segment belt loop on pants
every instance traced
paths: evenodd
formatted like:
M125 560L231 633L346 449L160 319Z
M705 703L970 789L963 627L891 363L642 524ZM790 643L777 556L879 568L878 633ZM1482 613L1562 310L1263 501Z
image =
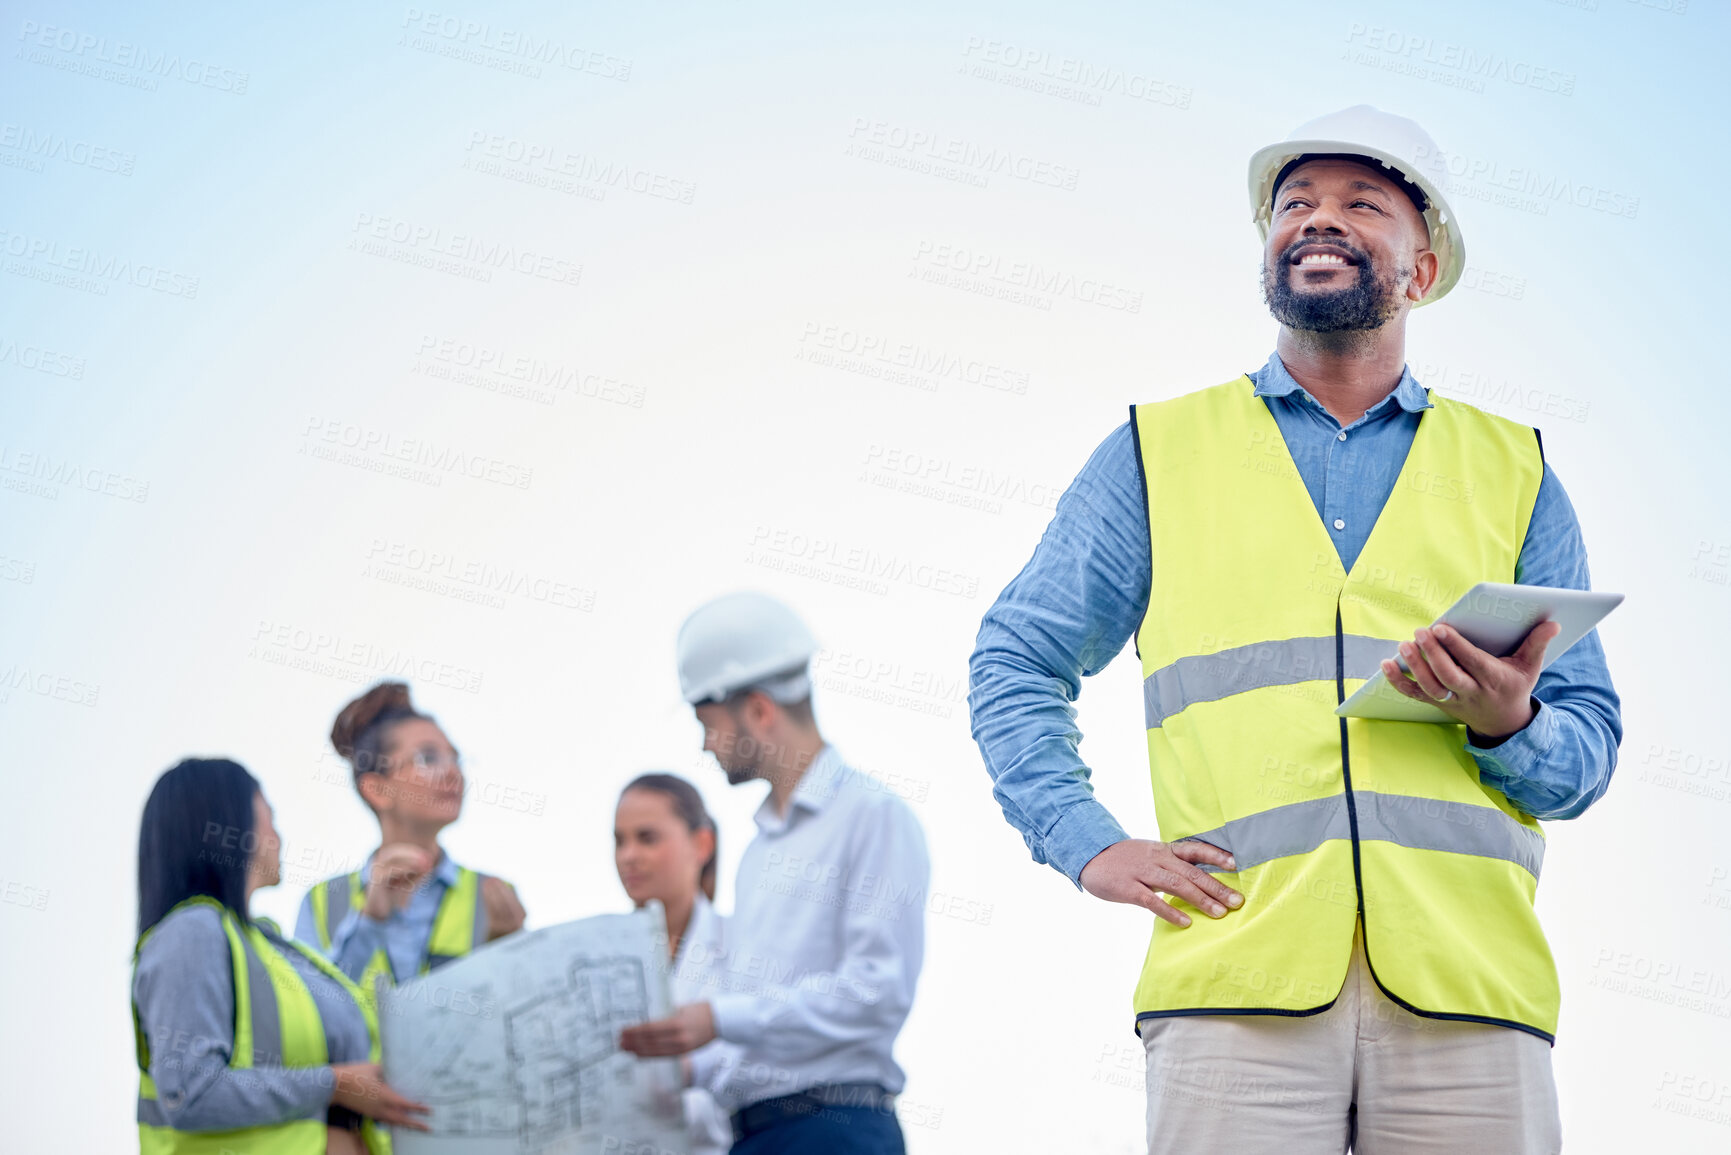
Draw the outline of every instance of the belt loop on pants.
M753 1135L779 1125L819 1115L828 1107L862 1107L893 1114L896 1096L879 1084L871 1083L818 1084L795 1093L751 1103L731 1115L735 1143L740 1142Z

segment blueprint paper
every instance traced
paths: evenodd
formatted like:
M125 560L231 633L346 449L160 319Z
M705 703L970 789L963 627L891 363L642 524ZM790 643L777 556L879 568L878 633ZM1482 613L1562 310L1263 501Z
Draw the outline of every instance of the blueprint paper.
M505 938L428 975L381 993L380 1016L386 1080L397 1092L431 1106L430 1135L393 1127L395 1155L687 1155L689 1150L680 1097L682 1078L677 1059L640 1060L616 1047L621 1028L670 1013L665 923L658 902L629 914L596 916Z

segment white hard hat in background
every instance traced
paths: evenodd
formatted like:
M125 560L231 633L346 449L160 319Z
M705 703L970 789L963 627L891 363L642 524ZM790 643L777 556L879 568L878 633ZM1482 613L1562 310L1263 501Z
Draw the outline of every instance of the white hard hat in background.
M1464 242L1457 222L1441 190L1447 174L1447 159L1427 133L1413 120L1380 111L1369 105L1359 105L1314 119L1298 128L1284 142L1261 149L1252 156L1249 166L1249 189L1253 219L1265 244L1270 226L1275 180L1284 168L1299 157L1311 154L1343 154L1367 158L1395 171L1422 191L1429 205L1422 211L1430 234L1430 246L1439 258L1439 277L1418 305L1437 301L1456 284L1464 268Z
M760 688L784 704L809 697L810 685L804 669L818 649L814 638L799 617L783 603L763 593L743 591L720 596L695 610L680 627L677 640L677 661L682 694L690 705L724 698L730 693L747 688Z

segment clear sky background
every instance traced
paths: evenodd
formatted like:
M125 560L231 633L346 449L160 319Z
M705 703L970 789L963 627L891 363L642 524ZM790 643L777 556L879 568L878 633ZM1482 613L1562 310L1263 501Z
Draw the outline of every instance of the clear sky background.
M459 5L6 3L0 27L0 759L0 1099L17 1149L124 1150L137 1083L127 1009L138 813L156 775L186 754L236 756L263 781L285 839L285 882L257 905L286 921L310 881L359 862L376 831L324 738L342 702L382 675L403 671L463 752L474 789L447 845L459 860L516 880L536 926L624 907L609 843L616 790L651 767L689 774L721 820L724 910L762 787L727 788L676 688L673 634L690 608L730 588L761 587L793 603L820 637L818 720L843 753L911 798L935 861L928 961L900 1048L911 1151L1136 1151L1142 1131L1141 1059L1129 1008L1149 916L1089 899L1028 855L995 806L965 718L965 663L981 614L1034 548L1057 495L1131 402L1173 396L1256 368L1273 346L1243 182L1249 153L1317 114L1364 101L1419 119L1449 153L1470 262L1464 285L1411 320L1408 360L1424 384L1537 426L1580 515L1598 587L1628 594L1602 631L1628 724L1615 784L1584 819L1552 826L1540 905L1565 988L1556 1066L1570 1151L1720 1151L1731 1138L1731 747L1723 722L1731 540L1717 292L1727 161L1726 8L1708 0L1076 4L470 3ZM1099 793L1134 832L1153 834L1135 659L1123 656L1085 688L1080 715ZM1019 264L1056 288L1016 287Z

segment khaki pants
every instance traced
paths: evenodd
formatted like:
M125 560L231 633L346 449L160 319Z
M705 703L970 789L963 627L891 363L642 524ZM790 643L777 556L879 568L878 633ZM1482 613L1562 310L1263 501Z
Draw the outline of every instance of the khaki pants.
M1139 1027L1147 1054L1149 1155L1233 1153L1243 1155L1449 1155L1550 1155L1561 1150L1561 1129L1548 1043L1514 1028L1429 1019L1410 1013L1388 999L1372 979L1358 934L1343 991L1330 1009L1314 1016L1203 1015L1144 1020Z

